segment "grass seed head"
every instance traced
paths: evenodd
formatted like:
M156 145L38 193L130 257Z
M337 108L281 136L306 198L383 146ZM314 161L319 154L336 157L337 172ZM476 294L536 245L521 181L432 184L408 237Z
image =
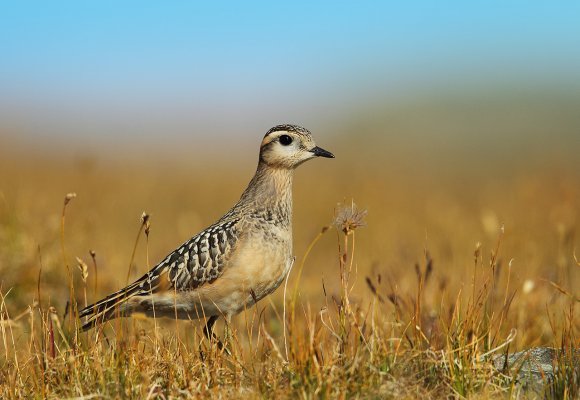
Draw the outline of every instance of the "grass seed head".
M78 263L78 267L81 272L81 277L84 283L85 281L85 284L88 277L88 267L86 263L79 257L76 257L77 263Z

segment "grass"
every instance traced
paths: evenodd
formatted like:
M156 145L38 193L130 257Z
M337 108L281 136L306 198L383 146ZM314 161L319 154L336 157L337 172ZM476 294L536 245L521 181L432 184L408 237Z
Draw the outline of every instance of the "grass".
M201 322L133 318L116 320L86 334L77 333L76 309L116 289L148 269L168 251L219 216L234 201L252 172L249 160L245 172L231 174L237 168L229 164L193 181L188 167L168 166L159 170L142 164L45 163L42 167L15 159L1 160L0 215L0 398L173 398L177 397L248 398L473 398L533 396L523 393L512 377L492 369L492 357L536 346L551 346L567 350L557 361L558 371L546 396L575 399L580 391L571 348L579 348L578 298L579 270L574 254L579 226L580 190L576 174L556 169L521 172L501 166L478 175L467 168L456 174L427 168L389 171L365 161L362 166L346 163L309 165L298 172L295 197L295 253L297 258L287 286L235 318L229 355L203 337ZM224 335L221 322L215 332ZM350 197L364 207L356 208Z

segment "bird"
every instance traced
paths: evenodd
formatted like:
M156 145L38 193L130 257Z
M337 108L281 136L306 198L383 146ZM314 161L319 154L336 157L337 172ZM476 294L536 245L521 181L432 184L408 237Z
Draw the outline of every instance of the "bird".
M79 317L84 320L80 330L85 331L114 318L125 317L138 313L151 317L165 317L190 320L203 319L207 322L203 333L210 339L213 326L220 316L224 316L228 326L233 316L248 308L275 291L286 277L293 263L292 214L292 187L294 170L306 161L317 157L334 158L333 154L317 146L310 131L298 125L282 124L269 129L261 142L257 170L236 204L216 222L179 246L139 279L118 291L79 311Z

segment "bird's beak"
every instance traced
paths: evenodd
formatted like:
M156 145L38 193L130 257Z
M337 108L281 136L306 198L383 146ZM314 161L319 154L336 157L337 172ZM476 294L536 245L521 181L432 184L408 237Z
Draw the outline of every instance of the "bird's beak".
M335 158L335 156L331 153L317 146L310 150L311 154L312 152L315 156L320 157L331 158Z

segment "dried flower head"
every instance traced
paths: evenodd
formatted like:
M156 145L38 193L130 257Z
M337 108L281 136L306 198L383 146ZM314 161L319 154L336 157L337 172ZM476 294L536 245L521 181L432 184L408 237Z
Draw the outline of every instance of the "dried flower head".
M73 192L66 194L65 199L64 197L64 202L65 206L73 199L77 197L77 194Z
M351 201L351 205L339 204L336 209L335 215L334 224L338 229L342 230L345 235L348 235L354 232L357 228L366 226L364 219L369 211L362 209L358 209L355 203Z
M148 225L149 223L150 215L145 212L143 212L141 216L141 221L143 225Z
M143 212L141 216L141 222L145 229L145 233L148 237L149 234L150 228L150 215L145 212Z
M534 281L530 279L527 279L523 284L522 290L524 294L528 294L532 292L536 286Z

